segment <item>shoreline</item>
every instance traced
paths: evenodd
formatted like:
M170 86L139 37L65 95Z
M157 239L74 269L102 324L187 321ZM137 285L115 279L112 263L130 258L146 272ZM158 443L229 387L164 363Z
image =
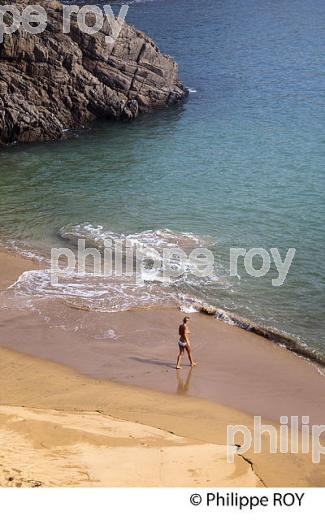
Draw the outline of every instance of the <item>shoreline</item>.
M29 311L9 307L0 311L2 337L0 351L0 369L3 389L0 399L0 435L5 439L6 451L1 454L5 463L0 486L176 486L323 486L325 481L325 463L311 464L311 455L268 453L268 434L262 438L262 453L256 454L251 449L243 455L236 455L233 465L226 462L227 426L238 424L253 428L253 415L261 416L263 424L271 424L279 431L279 415L310 415L310 424L325 424L325 381L311 364L266 339L198 313L192 314L191 327L199 366L192 370L175 371L173 360L175 356L174 327L183 314L174 309L133 310L105 316L105 326L114 328L118 334L117 339L94 340L50 324ZM0 289L4 288L25 270L38 268L34 262L0 251L0 263L7 268L2 271ZM60 304L67 320L90 319L96 327L102 324L93 314ZM130 477L127 460L143 461L147 459L149 449L153 462L141 463L139 475ZM108 459L113 472L102 465L103 456ZM29 468L31 459L35 463L33 472Z
M248 318L237 315L237 314L217 306L193 302L193 309L197 312L203 315L209 316L231 327L237 327L245 331L263 338L282 348L313 364L317 367L325 367L325 355L315 347L300 342L289 335L266 326L262 326ZM44 258L28 257L22 253L0 244L0 266L7 275L4 279L0 279L0 291L6 288L8 283L11 284L15 282L24 271L39 269L44 262ZM160 309L158 305L154 307L131 309L117 312L132 312L136 310ZM67 302L66 305L77 310L81 310L87 311L88 307L81 307ZM181 306L175 306L179 311Z
M259 415L279 423L279 416L309 416L312 424L325 424L325 379L319 367L264 338L200 313L193 313L191 317L192 345L199 365L192 370L188 370L186 358L181 372L175 370L177 351L177 328L183 314L175 308L138 309L113 313L96 313L76 308L68 303L49 302L42 310L46 311L47 319L42 319L41 315L27 309L19 310L12 304L2 309L0 316L2 343L19 352L64 365L86 376L108 380L173 394L180 394L207 399L216 403L240 409L251 415ZM36 263L2 252L7 258L7 264L10 268L6 280L24 270L38 268ZM58 318L57 322L50 319L53 313Z
M212 316L221 321L231 326L234 326L266 339L281 347L283 347L306 360L314 363L323 367L325 367L325 355L315 348L303 344L289 336L283 333L278 332L267 327L264 327L246 318L241 317L234 313L213 306L197 305L198 311L209 316Z
M25 257L7 249L0 245L0 268L1 272L0 279L0 291L4 290L17 280L17 278L25 271L37 269L39 267L35 260L25 258Z

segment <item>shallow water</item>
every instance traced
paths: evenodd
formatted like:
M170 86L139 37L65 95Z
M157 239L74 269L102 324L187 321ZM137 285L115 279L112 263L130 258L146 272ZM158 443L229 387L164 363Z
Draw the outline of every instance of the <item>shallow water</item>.
M157 279L134 291L124 280L114 279L105 292L97 279L68 285L69 298L84 298L93 309L112 310L112 301L119 308L178 300L189 303L195 299L224 308L289 334L324 351L324 266L325 162L324 111L325 66L324 61L325 37L323 27L325 4L320 0L291 0L283 4L269 0L185 1L158 0L131 4L127 20L152 36L163 51L174 56L179 64L181 78L192 91L184 106L144 116L130 124L104 122L68 141L39 145L13 147L0 150L0 230L3 240L14 240L19 246L48 256L51 245L72 245L71 237L61 236L78 224L77 234L92 242L99 230L105 236L125 236L136 234L139 241L150 239L154 245L168 229L168 244L182 244L189 232L195 243L206 245L213 251L216 263L214 274L203 282L187 274L166 289ZM240 279L229 276L229 247L278 248L283 258L289 248L296 248L296 254L284 286L277 288L270 283L277 273L273 266L266 278L251 278L240 268ZM48 290L48 276L44 272L42 278L24 279L16 289L24 294L50 298L59 296ZM59 297L68 289L64 283Z

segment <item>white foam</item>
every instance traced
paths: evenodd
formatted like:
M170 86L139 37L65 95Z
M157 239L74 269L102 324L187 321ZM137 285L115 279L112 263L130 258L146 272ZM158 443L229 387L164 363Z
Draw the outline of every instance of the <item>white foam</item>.
M24 272L8 290L18 296L21 303L24 297L29 306L32 300L36 308L39 300L59 300L72 303L76 306L80 305L87 308L103 312L115 312L141 306L150 306L156 304L160 305L172 300L172 295L158 285L148 284L137 284L134 279L124 276L113 276L109 278L102 276L97 276L87 273L70 272L60 276L58 283L52 284L51 269Z
M26 244L20 241L10 240L0 241L0 246L3 247L9 251L19 255L25 258L33 260L39 263L45 264L47 261L45 256L40 251L36 251L33 247L29 246L28 250Z
M168 281L164 275L162 263L151 270L151 260L162 260L164 248L178 247L188 253L197 247L206 247L213 242L209 239L189 233L178 232L167 229L149 230L133 233L119 233L105 228L100 224L86 222L78 224L70 224L61 228L58 235L75 246L79 239L84 239L87 247L94 247L101 252L106 245L106 240L110 240L113 248L116 240L146 249L146 269L141 272L134 272L132 276L126 276L124 263L121 275L113 271L112 276L97 275L87 272L79 273L74 270L68 272L60 271L58 283L52 284L52 271L48 268L24 272L6 293L16 296L20 306L24 305L37 311L49 313L49 307L46 302L63 302L73 307L101 312L117 312L139 307L150 307L156 305L180 305L184 313L196 312L199 301L194 298L203 291L208 291L218 285L223 288L227 287L228 281L225 275L225 270L219 265L212 274L203 278L195 276L189 257L182 266L184 271L178 274L179 261L177 257L170 262L170 269L175 271ZM56 312L59 307L54 305L51 311Z
M169 229L147 230L136 233L119 233L105 229L102 225L86 222L79 224L72 224L62 227L59 231L58 235L63 239L77 243L78 239L83 239L87 242L98 247L105 247L104 241L110 241L114 244L117 241L129 242L129 244L150 247L160 250L164 247L185 247L204 246L208 242L204 239L191 233L176 232Z
M193 305L189 303L184 303L180 305L180 311L186 314L196 313L199 312L198 308L197 308Z
M110 329L103 331L103 333L95 336L95 339L101 339L99 340L106 339L117 340L119 336L116 333L113 329Z

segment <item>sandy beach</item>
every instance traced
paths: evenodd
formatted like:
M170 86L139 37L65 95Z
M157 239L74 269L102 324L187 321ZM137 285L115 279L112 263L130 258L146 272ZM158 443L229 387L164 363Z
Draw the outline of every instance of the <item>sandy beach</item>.
M100 315L61 304L66 322L92 320L94 328L100 329L104 319L106 328L114 331L114 337L103 339L91 338L45 321L35 313L17 310L8 300L0 315L1 355L0 433L1 437L1 486L22 486L206 486L322 486L325 481L325 464L311 464L310 455L268 453L268 435L263 437L262 454L254 454L251 449L244 456L236 455L233 465L226 462L227 442L226 433L228 424L242 424L252 429L254 414L278 427L280 415L309 415L311 424L323 424L325 417L324 379L318 367L262 338L198 313L191 316L192 343L199 366L191 371L185 363L181 373L175 371L176 340L175 331L182 315L177 309L151 309ZM2 292L25 270L37 268L32 262L2 252L0 257Z
M108 382L91 380L58 366L1 349L1 379L6 390L1 395L0 415L1 433L1 485L32 486L40 485L49 486L177 486L203 485L261 486L262 482L250 465L241 456L236 456L234 464L226 463L226 447L223 442L209 442L199 436L194 424L197 418L204 414L196 402L182 403L187 417L182 428L179 398L138 390ZM221 408L216 410L221 417L228 413ZM210 436L216 427L210 424Z
M228 424L242 424L252 429L252 418L242 412L204 400L160 393L82 376L67 368L13 352L7 349L1 349L1 381L3 390L0 397L1 450L1 485L24 486L254 486L322 486L325 481L325 465L311 465L310 457L305 455L267 454L267 435L262 440L262 454L254 454L251 450L243 456L237 455L232 465L226 462L227 443L226 428Z
M137 0L110 3L61 0L43 1L34 7L26 0L0 4L0 456L0 490L3 509L11 518L89 517L97 511L123 518L162 516L200 515L213 509L219 518L243 512L299 516L322 507L320 490L325 487L325 259L324 32L325 2L224 1L220 2Z

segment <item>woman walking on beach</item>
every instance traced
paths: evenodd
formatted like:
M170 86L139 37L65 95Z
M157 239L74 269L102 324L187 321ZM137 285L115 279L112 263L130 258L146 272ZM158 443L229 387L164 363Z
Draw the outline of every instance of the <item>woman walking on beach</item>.
M189 337L190 332L187 324L190 318L188 317L184 317L183 322L179 327L179 332L180 338L178 344L180 351L177 360L176 365L176 369L181 369L181 364L180 366L181 359L184 353L184 350L186 350L191 366L192 367L196 366L196 363L193 361L191 347Z

